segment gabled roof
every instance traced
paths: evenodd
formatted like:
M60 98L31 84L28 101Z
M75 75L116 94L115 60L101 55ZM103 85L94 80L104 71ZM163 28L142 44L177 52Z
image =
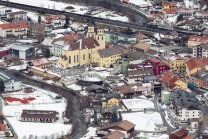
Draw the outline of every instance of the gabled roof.
M176 37L174 36L178 36L178 33L174 30L172 31L170 31L165 34L171 34L169 35Z
M114 123L103 126L98 129L97 130L97 131L102 130L106 130L117 126L125 130L126 131L130 130L131 129L136 126L136 125L132 123L127 120L122 120L124 121L121 121Z
M4 24L0 24L0 28L5 29L12 29L23 28L27 28L28 27L26 22L22 21L24 22L17 22Z
M171 8L169 9L165 9L165 13L168 14L175 14L177 9L175 8Z
M101 139L120 139L125 136L125 134L119 131L116 131L112 132L102 137Z
M202 49L208 50L208 43L206 42L207 43L203 43L199 45L200 47L201 45ZM208 41L208 40L207 39L207 41ZM196 45L196 47L197 47L197 46Z
M132 47L140 49L145 51L146 50L150 48L151 46L151 45L143 43L140 43L136 44Z
M138 34L137 36L136 34L137 39L141 40L146 39L148 39L148 37L142 34Z
M185 135L186 134L188 134L188 130L184 128L180 129L179 129L175 131L172 133L170 134L173 134L178 137L181 137Z
M7 14L12 15L24 14L28 13L24 11L18 11L16 12L7 13Z
M149 49L144 52L152 55L156 55L160 53L159 52L155 50L151 49Z
M148 61L150 61L156 63L162 62L161 61L155 58L150 58L148 59L146 60Z
M31 60L32 64L37 67L45 66L53 64L54 63L50 62L45 58L40 58L42 59Z
M199 36L190 35L188 39L188 41L193 41L200 42L204 43L202 42L208 42L208 38L207 37Z
M199 58L194 58L190 59L190 60L186 62L188 69L191 70L197 67L203 69L204 67L203 59Z
M101 58L109 57L115 55L122 54L122 51L120 47L118 46L113 46L115 47L105 48L107 49L102 49L98 50L98 54L99 54Z
M174 1L170 2L165 2L167 1L163 2L162 1L162 6L175 5L177 5L177 2L172 2Z

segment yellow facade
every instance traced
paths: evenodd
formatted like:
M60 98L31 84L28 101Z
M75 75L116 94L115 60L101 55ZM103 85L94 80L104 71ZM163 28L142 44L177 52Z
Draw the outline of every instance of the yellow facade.
M119 106L119 99L117 98L111 98L107 100L102 102L102 107L109 106L107 107Z
M115 55L114 55L107 57L101 58L99 54L98 53L98 52L94 53L93 56L92 63L97 63L100 67L104 67L108 68L112 65L119 59L121 58L121 54Z
M198 41L188 41L188 46L189 48L193 48L193 47L201 44L202 43L204 42Z
M104 49L105 47L105 38L104 29L98 29L96 34L95 32L94 29L94 26L89 26L88 29L87 37L93 37L99 44L99 46L95 46L95 48L88 49L87 47L83 49L71 50L62 50L62 57L61 55L58 59L58 63L59 67L64 69L69 67L78 66L76 65L81 65L93 62L93 55L100 49Z
M188 84L180 80L178 80L175 82L176 86L175 85L174 89L178 88L185 89L189 86L186 85Z
M185 60L183 59L177 60L177 59L173 61L169 61L168 63L171 68L171 70L173 70L177 71L181 73L186 71L186 69Z
M169 2L169 4L165 5L163 5L162 10L163 13L166 9L177 8L177 5L174 1L173 3Z

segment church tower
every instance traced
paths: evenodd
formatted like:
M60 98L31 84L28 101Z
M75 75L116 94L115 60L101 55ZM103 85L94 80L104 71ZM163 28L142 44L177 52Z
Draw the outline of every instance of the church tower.
M104 28L103 27L99 27L98 29L97 27L97 31L96 38L95 38L100 45L100 48L98 49L104 49L105 47L105 39Z
M92 38L96 39L96 36L94 26L95 25L92 24L88 25L88 28L87 37L94 37Z

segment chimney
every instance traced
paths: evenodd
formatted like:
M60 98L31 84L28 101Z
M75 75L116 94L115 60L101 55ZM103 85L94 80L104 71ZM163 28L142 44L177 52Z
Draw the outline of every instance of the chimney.
M81 38L80 43L79 49L81 50L82 48L82 40Z

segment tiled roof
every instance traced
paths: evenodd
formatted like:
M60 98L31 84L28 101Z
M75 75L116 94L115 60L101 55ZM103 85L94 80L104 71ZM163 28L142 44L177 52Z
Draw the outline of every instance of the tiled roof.
M177 9L175 8L171 8L169 9L165 9L165 13L168 14L175 14Z
M26 22L16 22L14 23L0 24L0 28L5 29L11 29L14 28L12 29L23 28L27 28L28 27Z
M206 37L200 36L196 36L190 35L188 39L188 41L193 41L200 42L204 43L202 42L208 42L208 38Z
M53 63L48 61L46 58L40 58L42 59L31 60L31 62L32 62L34 66L39 67L43 66L52 65Z
M118 46L113 46L115 47L105 48L107 49L102 49L98 50L98 54L99 54L101 58L109 57L115 55L122 54L122 51L120 47Z
M140 40L147 39L148 39L148 37L142 34L139 34L135 36Z
M28 12L22 11L19 11L15 12L8 13L6 14L13 15L22 14L26 14Z
M155 50L151 49L149 49L145 51L147 53L152 55L156 55L160 53L159 52Z
M165 83L169 81L172 76L173 78L174 74L173 73L169 71L169 72L164 73L160 79L159 77L159 80Z
M151 45L143 43L139 43L137 44L136 44L132 47L137 48L138 48L145 51L146 50L150 48L151 46Z
M181 137L186 134L188 134L188 130L187 130L184 128L180 129L175 131L176 132L170 133L176 135L177 137Z
M161 62L161 61L155 58L150 58L148 59L147 60L147 61L151 61L155 63L157 63Z
M64 15L49 15L51 16L47 16L46 19L49 20L65 20L66 18L66 16Z
M168 2L164 1L166 2L162 2L162 6L175 5L177 5L177 2Z
M181 139L194 139L190 137L191 136L187 136Z
M125 135L125 134L119 131L115 131L113 132L112 132L102 137L101 139L120 139L124 137Z
M124 121L121 121L114 123L103 126L98 129L97 130L97 131L102 130L109 129L117 126L125 130L126 131L130 130L131 129L136 126L136 125L132 123L127 120L122 120Z
M152 19L156 19L157 17L161 19L164 19L164 15L162 14L150 14L149 13L148 18Z
M201 46L203 49L208 50L208 43L206 42L207 43L203 43L198 46Z
M187 65L189 70L191 70L197 67L201 68L202 70L204 67L203 59L197 58L193 58L186 62Z

